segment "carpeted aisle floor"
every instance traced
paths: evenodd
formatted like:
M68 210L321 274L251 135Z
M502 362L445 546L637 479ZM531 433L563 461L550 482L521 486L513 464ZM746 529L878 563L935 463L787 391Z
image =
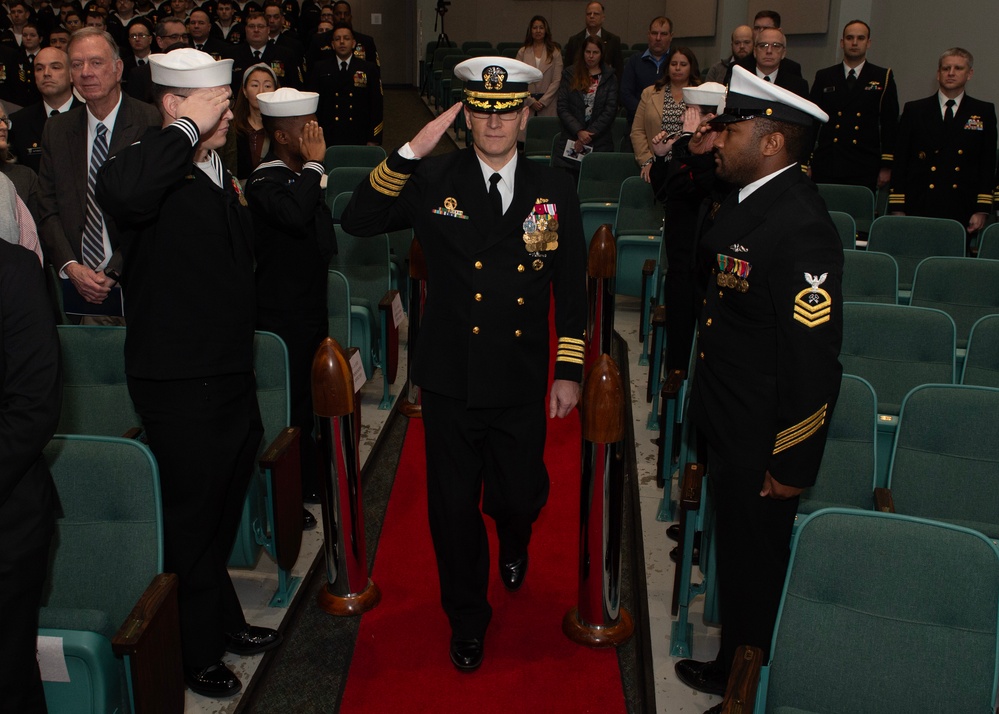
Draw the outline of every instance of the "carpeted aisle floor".
M486 638L484 664L473 674L458 673L448 659L449 626L439 604L439 591L426 513L425 470L422 422L411 421L386 516L373 577L384 593L381 605L362 619L341 710L345 714L365 714L378 711L420 714L447 711L467 711L485 714L515 711L529 705L530 711L615 713L626 711L615 651L591 650L571 643L561 632L561 619L576 600L579 484L579 419L576 411L564 420L550 421L546 460L552 480L550 499L536 525L531 545L531 564L525 583L517 593L506 592L492 571L489 596L495 612ZM492 561L495 566L497 545L493 523L487 518Z

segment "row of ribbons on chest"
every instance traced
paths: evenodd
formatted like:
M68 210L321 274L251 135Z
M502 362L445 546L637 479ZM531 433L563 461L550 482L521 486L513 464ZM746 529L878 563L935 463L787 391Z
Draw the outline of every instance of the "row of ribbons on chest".
M748 278L752 265L747 261L738 259L722 254L717 254L716 258L719 269L716 280L718 287L734 289L741 293L748 293L749 285Z

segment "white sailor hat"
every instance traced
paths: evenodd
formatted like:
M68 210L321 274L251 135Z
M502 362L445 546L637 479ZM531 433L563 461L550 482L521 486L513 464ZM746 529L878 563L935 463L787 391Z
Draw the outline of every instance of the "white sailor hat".
M684 102L688 105L695 105L716 107L716 113L721 114L725 105L725 100L727 88L722 84L715 82L706 82L696 86L687 86L682 89Z
M295 89L285 87L275 91L258 94L257 98L261 114L265 116L276 117L293 117L310 115L315 113L318 106L319 94L314 92L305 92Z
M232 82L232 59L216 60L209 54L192 48L182 48L166 53L149 55L152 82L161 86L180 88L205 88L227 86Z
M754 74L737 65L735 65L729 86L723 114L711 120L712 123L732 123L759 117L800 125L811 126L815 120L825 123L829 120L828 115L815 104L783 88L759 78Z
M456 65L454 69L455 76L464 81L465 105L472 111L491 113L505 113L521 109L529 96L528 85L541 80L542 74L540 70L523 62L505 57L486 56L471 58Z

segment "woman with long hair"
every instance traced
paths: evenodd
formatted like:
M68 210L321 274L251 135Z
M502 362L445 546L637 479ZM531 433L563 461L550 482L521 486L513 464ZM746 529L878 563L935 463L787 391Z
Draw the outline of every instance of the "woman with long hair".
M671 53L667 68L662 77L654 84L643 90L633 123L630 136L636 160L641 167L641 175L647 183L653 158L651 139L662 132L666 132L666 137L673 137L681 131L686 105L683 100L683 87L700 85L699 66L694 52L688 47L678 47ZM669 161L670 155L666 154L664 161Z
M611 129L617 111L618 93L618 81L611 66L605 63L603 56L603 46L599 39L589 35L584 41L573 65L564 70L558 94L558 115L563 128L563 138L574 141L574 150L580 154L589 146L594 151L615 151ZM552 164L578 171L579 161L563 158L560 146L555 154Z
M556 116L557 108L556 99L563 71L563 60L559 45L553 41L550 26L545 17L536 14L530 21L523 46L517 52L516 59L535 66L542 72L542 79L529 85L528 90L531 94L533 101L531 105L531 116Z
M280 85L272 68L268 64L260 63L249 67L244 73L242 87L235 101L232 124L235 129L237 165L236 177L244 182L268 152L269 143L263 128L262 118L257 99L257 94L276 91Z

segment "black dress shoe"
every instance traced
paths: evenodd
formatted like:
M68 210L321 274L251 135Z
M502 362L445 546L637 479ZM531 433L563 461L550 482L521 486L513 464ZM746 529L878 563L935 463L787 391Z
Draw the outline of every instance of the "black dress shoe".
M518 590L521 586L524 580L528 567L529 559L526 553L523 557L505 562L500 562L499 566L500 578L505 588L509 591L513 592Z
M481 665L483 657L483 640L479 638L460 638L452 636L450 644L450 658L455 667L462 672L470 672L475 670Z
M303 508L303 530L307 531L315 529L317 525L317 521L310 511Z
M220 661L203 669L195 668L185 668L185 682L188 688L196 693L207 697L216 698L230 697L241 691L242 686L240 681L236 676L223 662Z
M679 562L681 556L679 551L681 546L677 546L672 548L669 555L671 561L675 563ZM697 566L699 565L699 547L695 546L692 553L692 565Z
M282 635L274 629L248 625L238 633L226 633L226 650L231 653L239 655L251 655L263 652L277 647L282 642Z
M702 662L690 659L683 659L675 664L675 672L681 682L698 691L719 696L724 696L727 683L727 679L724 673L716 661Z
M668 538L674 541L678 542L680 538L680 526L678 523L674 523L667 528L666 534Z

